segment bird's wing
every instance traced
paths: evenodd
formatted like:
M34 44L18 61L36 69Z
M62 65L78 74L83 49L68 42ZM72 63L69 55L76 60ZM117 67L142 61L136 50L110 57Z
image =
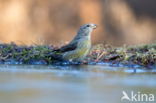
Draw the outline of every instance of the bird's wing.
M62 47L58 49L54 50L55 51L62 52L66 52L74 50L77 48L77 42L73 42L69 43L69 44Z

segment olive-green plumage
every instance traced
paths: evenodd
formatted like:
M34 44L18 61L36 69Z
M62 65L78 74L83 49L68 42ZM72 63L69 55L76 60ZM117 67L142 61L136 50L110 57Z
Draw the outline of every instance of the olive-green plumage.
M86 24L82 26L81 25L80 29L79 29L77 34L73 40L68 44L64 46L59 49L55 50L57 52L60 54L63 60L74 61L80 61L84 59L89 52L89 51L91 47L91 33L93 30L94 29L97 27L95 24Z

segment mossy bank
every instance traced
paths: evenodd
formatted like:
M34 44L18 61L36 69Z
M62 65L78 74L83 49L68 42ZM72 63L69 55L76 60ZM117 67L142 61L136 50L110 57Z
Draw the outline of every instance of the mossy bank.
M92 61L95 64L100 62L101 63L107 63L105 62L117 64L119 63L127 65L135 64L147 67L155 67L156 65L156 43L154 43L152 44L141 45L135 46L130 46L114 47L109 45L105 45L101 44L93 46L88 56L87 57L81 64L90 64ZM9 44L0 44L0 63L3 64L54 64L58 62L63 62L61 61L56 60L50 55L52 55L54 47L52 46L43 45L25 46L19 46L13 43Z

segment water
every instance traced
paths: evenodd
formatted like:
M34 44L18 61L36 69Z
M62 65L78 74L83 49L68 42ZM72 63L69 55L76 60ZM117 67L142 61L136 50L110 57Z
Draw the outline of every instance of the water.
M139 69L140 68L131 69L133 68L117 67L111 67L105 64L106 65L92 65L86 66L88 65L77 66L79 65L71 66L55 66L33 65L0 65L0 103L122 103L121 98L123 96L122 91L125 91L129 96L131 91L138 93L154 94L156 100L156 70L154 69L148 70L143 68Z

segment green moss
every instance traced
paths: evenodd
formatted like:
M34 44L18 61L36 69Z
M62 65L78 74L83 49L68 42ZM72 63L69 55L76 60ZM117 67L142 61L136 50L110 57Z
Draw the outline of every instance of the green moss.
M152 43L154 44L149 44L134 46L128 46L124 45L123 47L114 47L110 45L105 45L101 44L93 46L86 60L89 62L95 61L96 62L112 62L129 63L133 63L145 66L152 65L156 65L156 43ZM56 55L56 56L61 54L53 51L54 48L50 46L43 45L29 46L17 46L16 44L12 43L10 44L0 44L0 62L4 62L8 60L15 60L23 63L26 64L30 63L32 61L43 61L47 63L48 64L50 64L56 61L56 58L52 58ZM52 55L54 56L51 56Z
M42 60L48 62L54 61L52 60L53 59L48 57L52 51L52 47L48 46L28 46L30 47L26 46L18 46L14 44L10 43L12 44L0 44L0 61L3 61L4 62L11 59L12 60L14 60L19 61L24 63L28 63L33 60L38 61Z
M92 51L91 52L92 55L90 55L90 59L93 60L99 56L100 54L104 54L99 58L97 58L99 59L95 61L103 62L107 61L109 62L111 61L124 63L126 60L126 63L129 62L145 66L152 65L156 65L156 43L153 43L153 44L133 46L114 47L110 46L112 47L105 46L101 46L101 43L100 46L98 46L93 47ZM97 50L97 48L95 47L102 47ZM99 52L96 52L97 51Z

